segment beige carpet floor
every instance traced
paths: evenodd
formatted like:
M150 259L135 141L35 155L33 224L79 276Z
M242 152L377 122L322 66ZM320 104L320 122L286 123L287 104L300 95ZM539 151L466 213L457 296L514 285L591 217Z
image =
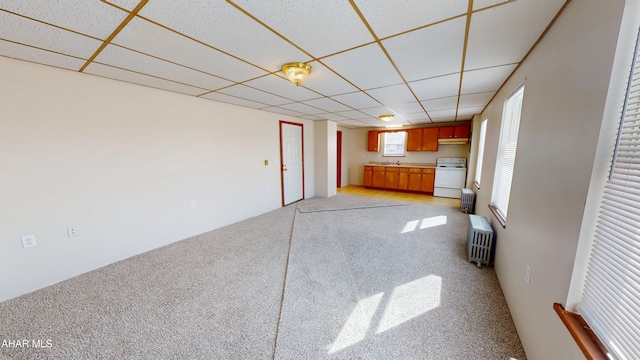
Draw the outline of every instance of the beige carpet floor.
M507 359L510 355L521 360L525 357L493 269L477 267L467 261L465 243L468 216L451 207L398 203L387 199L374 205L366 198L349 195L338 195L329 199L311 199L201 235L133 257L32 293L0 303L0 340L50 340L51 347L38 349L0 347L0 359L385 359Z

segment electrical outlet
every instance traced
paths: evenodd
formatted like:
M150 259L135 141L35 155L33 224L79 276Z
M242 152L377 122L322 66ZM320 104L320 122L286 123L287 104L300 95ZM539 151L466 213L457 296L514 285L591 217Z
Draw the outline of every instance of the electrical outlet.
M67 228L68 237L73 237L78 236L78 235L76 227L72 226L68 227Z
M195 201L189 201L189 208L191 208L192 209L196 207L196 205Z
M37 243L34 235L29 235L25 236L22 236L21 239L22 243L24 248L27 248L32 247L37 245Z
M525 281L528 286L530 284L531 276L531 271L532 271L530 266L528 264L526 267L525 277Z

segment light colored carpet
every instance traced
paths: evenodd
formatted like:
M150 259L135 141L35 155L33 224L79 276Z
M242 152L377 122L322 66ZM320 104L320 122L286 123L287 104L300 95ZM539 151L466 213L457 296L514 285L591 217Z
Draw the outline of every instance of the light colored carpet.
M354 195L343 194L339 194L329 198L312 198L299 203L299 212L304 213L328 211L350 210L377 207L400 206L408 205L408 203L380 198L367 197Z
M465 239L468 216L454 208L419 204L373 207L352 208L348 211L332 211L353 200L339 195L326 200L336 200L335 209L325 203L320 211L302 213L297 208L316 201L308 200L128 259L18 298L0 303L0 339L52 339L52 347L43 349L0 348L0 359L272 359L360 358L365 359L506 359L509 355L524 360L524 355L492 267L479 269L466 259Z

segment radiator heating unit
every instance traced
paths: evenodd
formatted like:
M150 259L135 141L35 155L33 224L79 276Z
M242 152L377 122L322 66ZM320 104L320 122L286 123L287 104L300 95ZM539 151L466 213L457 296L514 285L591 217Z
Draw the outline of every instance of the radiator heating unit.
M474 198L474 194L472 190L470 189L464 188L463 190L462 188L461 203L461 211L468 214L473 212Z
M492 263L494 254L493 243L493 230L486 217L475 215L469 215L469 224L467 237L468 257L470 262L475 262L479 268L483 265L489 266Z

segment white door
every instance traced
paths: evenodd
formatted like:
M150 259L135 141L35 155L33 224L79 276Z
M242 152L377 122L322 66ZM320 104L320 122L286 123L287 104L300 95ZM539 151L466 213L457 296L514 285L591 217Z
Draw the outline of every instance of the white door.
M298 124L282 122L280 123L281 143L281 169L282 177L283 205L287 205L304 198L303 181L304 172L303 171L303 138L302 134L303 128L302 124Z

